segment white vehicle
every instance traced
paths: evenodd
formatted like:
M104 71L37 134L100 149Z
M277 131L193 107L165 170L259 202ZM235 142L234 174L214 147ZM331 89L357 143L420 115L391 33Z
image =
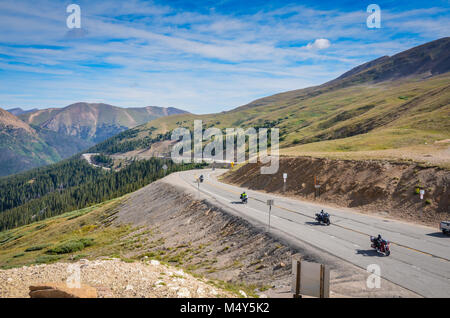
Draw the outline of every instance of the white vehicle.
M450 234L450 221L442 221L440 224L440 228L444 234Z

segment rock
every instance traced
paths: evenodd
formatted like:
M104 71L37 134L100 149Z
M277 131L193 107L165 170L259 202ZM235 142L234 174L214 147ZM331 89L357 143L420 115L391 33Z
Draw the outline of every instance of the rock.
M207 294L205 289L204 288L200 286L201 287L198 287L197 291L197 295L201 298L202 298L206 297L206 293Z
M127 292L129 290L133 290L134 289L132 285L127 285L126 288Z
M182 270L177 270L176 272L175 270L175 275L181 276L184 277L185 275L184 271Z
M190 298L191 296L191 295L190 291L186 288L182 287L184 288L180 288L177 292L177 296L181 298Z
M150 263L151 265L158 266L160 265L160 262L156 260L151 260Z
M247 295L244 291L240 290L239 289L239 293L245 298L247 298Z
M29 286L30 292L29 294L31 298L97 298L97 290L93 287L86 285L82 284L80 288L69 288L66 284L62 283L48 283L46 284L33 286Z
M214 289L211 289L211 294L215 296L217 296L219 294L216 289L212 288Z
M273 269L273 270L277 270L285 267L286 265L285 263L281 262L280 263L276 265Z

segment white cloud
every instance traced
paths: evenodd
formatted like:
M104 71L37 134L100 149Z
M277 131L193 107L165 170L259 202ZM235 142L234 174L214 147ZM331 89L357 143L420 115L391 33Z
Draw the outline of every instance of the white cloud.
M318 40L317 38L314 42L310 43L307 44L307 48L310 49L316 49L320 50L329 48L331 45L330 41L328 39L320 38Z

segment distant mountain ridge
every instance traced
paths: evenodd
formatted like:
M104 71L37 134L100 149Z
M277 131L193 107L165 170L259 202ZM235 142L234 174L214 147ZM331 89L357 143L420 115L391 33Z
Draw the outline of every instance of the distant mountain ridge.
M35 167L53 163L76 153L92 145L92 143L70 136L65 136L49 130L43 129L37 126L32 127L7 111L0 108L0 176L8 175Z
M395 79L421 75L426 77L439 75L450 71L450 57L448 52L450 52L450 37L446 37L438 40L432 41L396 54L391 57L387 56L382 57L356 67L340 76L336 79L328 83L329 84L348 79L351 79L351 82L369 81L378 82Z
M301 99L316 96L329 91L354 85L363 84L373 84L402 79L415 78L424 79L446 73L450 71L450 37L447 37L426 43L391 56L384 56L355 67L336 78L323 84L316 86L279 93L271 96L261 98L234 109L230 112L234 112L255 107L263 106L271 104L283 99Z
M53 163L61 160L88 148L99 142L125 130L142 124L153 119L174 114L183 114L187 112L171 107L167 108L154 106L150 106L139 108L122 108L106 104L88 103L76 103L63 108L36 109L27 111L20 108L14 108L7 111L0 108L0 176L9 175L40 166Z
M36 111L39 109L35 108L30 110L23 110L23 109L19 107L15 107L17 108L7 109L5 110L12 114L16 116L18 116L27 113Z
M104 140L118 133L145 123L152 120L160 117L188 113L184 111L173 107L166 108L155 106L150 106L139 108L123 108L101 103L88 103L80 102L61 108L53 108L38 110L21 114L19 117L28 124L34 125L66 135L75 137L96 143Z

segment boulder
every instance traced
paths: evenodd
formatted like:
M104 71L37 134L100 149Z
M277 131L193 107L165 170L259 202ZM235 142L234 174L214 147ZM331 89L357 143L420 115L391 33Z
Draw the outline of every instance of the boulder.
M30 291L29 295L32 298L97 298L97 292L96 288L86 285L82 284L79 288L72 288L68 287L66 283L46 283L46 284L31 286L29 287Z

